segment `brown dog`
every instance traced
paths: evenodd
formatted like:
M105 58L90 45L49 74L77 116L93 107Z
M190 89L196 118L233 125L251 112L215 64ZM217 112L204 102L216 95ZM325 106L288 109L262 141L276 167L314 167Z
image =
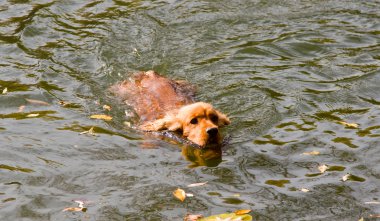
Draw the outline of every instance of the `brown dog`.
M222 139L218 128L230 123L228 117L217 110L210 104L202 102L194 102L194 89L186 83L174 81L161 76L152 71L137 73L132 79L124 81L111 87L111 91L119 97L123 99L125 103L133 107L135 111L140 117L140 122L139 129L146 131L159 131L163 130L176 131L182 131L182 135L194 143L202 147L206 146L206 144L213 143L220 144Z

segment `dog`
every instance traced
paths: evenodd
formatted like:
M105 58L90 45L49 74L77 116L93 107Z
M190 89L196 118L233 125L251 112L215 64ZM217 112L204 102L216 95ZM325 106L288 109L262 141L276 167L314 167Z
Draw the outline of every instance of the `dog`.
M224 114L214 108L211 104L203 102L197 102L194 100L195 88L186 82L182 81L175 81L164 77L152 71L137 73L130 79L114 85L110 88L111 92L121 99L128 105L132 107L140 118L140 122L138 128L143 131L161 131L165 130L172 131L181 132L183 137L202 148L209 144L221 144L222 138L219 128L224 126L230 124L229 118Z

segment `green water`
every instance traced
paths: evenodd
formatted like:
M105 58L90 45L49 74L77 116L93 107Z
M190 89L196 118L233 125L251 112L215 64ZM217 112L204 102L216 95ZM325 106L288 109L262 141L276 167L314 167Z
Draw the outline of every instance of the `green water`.
M379 148L380 126L380 1L311 1L241 0L231 1L183 0L141 1L137 0L91 1L7 0L0 3L0 220L182 220L187 213L208 216L243 209L252 209L253 220L358 220L362 217L369 220L380 213L380 152ZM171 140L143 134L125 125L124 121L133 122L135 117L126 117L125 110L130 114L130 108L123 106L108 93L109 86L137 71L152 69L170 78L189 81L198 87L197 100L208 102L230 116L233 123L222 131L231 137L229 144L223 151L200 151ZM182 202L173 197L172 192L179 187L195 195ZM75 200L84 201L87 210L83 212L62 211L68 207L77 207ZM110 121L89 119L93 114L107 114L114 118ZM188 188L188 183L208 182L203 186ZM103 104L113 107L111 111L102 109ZM317 168L325 164L327 168L323 173ZM93 128L94 134L80 134Z

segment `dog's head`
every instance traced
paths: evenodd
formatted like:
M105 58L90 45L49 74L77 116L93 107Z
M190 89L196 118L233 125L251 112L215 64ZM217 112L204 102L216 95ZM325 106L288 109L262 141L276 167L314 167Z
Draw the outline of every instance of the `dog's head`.
M176 131L182 131L183 136L202 147L209 143L221 143L221 137L219 132L219 128L230 123L228 117L217 110L213 108L213 106L207 103L201 102L196 103L190 104L182 107L175 113L166 115L164 118L151 122L143 124L140 128L144 130L153 131L165 130Z

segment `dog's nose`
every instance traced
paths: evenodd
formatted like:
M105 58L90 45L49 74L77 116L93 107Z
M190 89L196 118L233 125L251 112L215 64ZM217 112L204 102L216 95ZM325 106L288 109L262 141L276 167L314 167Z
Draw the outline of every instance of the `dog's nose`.
M217 135L218 131L218 128L214 127L215 128L209 128L205 131L210 135L208 136L212 136L212 137L216 135Z

